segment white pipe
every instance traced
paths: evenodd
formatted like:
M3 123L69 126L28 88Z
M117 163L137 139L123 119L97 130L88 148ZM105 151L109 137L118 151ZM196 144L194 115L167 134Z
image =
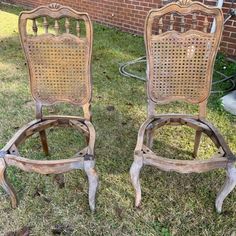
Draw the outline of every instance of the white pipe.
M214 33L216 29L216 24L215 19L214 19L211 29L211 33ZM217 5L217 7L221 9L223 5L224 0L218 0Z

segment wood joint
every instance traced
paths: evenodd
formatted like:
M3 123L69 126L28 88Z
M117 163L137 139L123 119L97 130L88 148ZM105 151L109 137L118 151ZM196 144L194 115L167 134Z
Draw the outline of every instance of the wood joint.
M4 158L6 156L7 152L3 150L0 150L0 158Z
M236 156L234 155L228 155L226 156L229 161L234 161L235 163L236 159Z
M143 149L141 150L136 150L134 151L134 155L139 156L143 154L144 153Z
M84 157L85 162L86 161L90 160L94 160L94 155L89 154L85 154Z

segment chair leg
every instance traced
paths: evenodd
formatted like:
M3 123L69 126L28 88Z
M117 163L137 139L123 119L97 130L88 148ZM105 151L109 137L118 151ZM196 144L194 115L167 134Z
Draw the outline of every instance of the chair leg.
M89 145L89 143L90 137L86 137L86 144Z
M232 163L228 165L227 169L227 173L226 180L224 184L218 194L216 199L215 206L218 213L221 213L222 209L222 205L224 200L230 193L234 188L236 185L236 169Z
M98 176L96 171L94 167L95 163L94 161L85 161L84 164L84 168L88 178L89 186L89 194L88 192L89 198L89 204L91 211L95 211L95 203L96 193L98 185Z
M45 155L48 156L49 155L49 151L47 142L47 138L45 130L43 130L39 132L42 145Z
M130 175L133 187L134 187L135 191L135 207L139 207L141 203L141 187L139 179L140 172L143 165L143 161L142 156L134 155L134 161L130 169Z
M0 184L8 195L9 195L11 200L11 204L12 208L16 208L17 206L17 199L16 194L13 188L8 182L6 176L6 164L4 159L2 157L0 160Z
M153 139L154 133L154 129L148 129L146 132L146 146L151 149L153 145Z
M194 150L193 155L196 159L197 155L199 147L202 134L202 131L198 131L197 129L195 136Z

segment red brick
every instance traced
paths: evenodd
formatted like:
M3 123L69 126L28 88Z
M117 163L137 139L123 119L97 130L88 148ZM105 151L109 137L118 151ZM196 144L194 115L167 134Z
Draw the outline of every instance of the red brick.
M235 38L223 36L222 41L229 42L227 43L232 43L236 45L236 39Z
M235 38L236 40L236 32L234 33L235 32L231 32L230 36L231 38ZM235 46L236 48L236 45Z
M231 34L231 32L229 31L223 31L223 36L229 37Z
M61 4L70 6L76 10L88 12L91 18L95 21L103 24L109 26L114 26L122 30L132 33L142 35L143 33L144 22L148 11L153 8L160 8L160 6L165 5L171 1L167 0L166 1L162 0L102 0L98 1L86 0L57 0L57 2ZM234 16L227 21L224 28L222 40L220 49L227 53L236 55L236 21ZM44 5L52 2L48 0L41 0L37 1L31 0L2 0L8 3L19 5L26 7L33 8L39 5ZM224 0L223 11L225 16L231 7L236 8L236 2L231 6L231 0ZM185 18L185 25L187 29L191 29L191 16ZM216 0L205 0L205 4L209 5L216 6ZM201 20L198 24L197 28L202 31L202 22L204 19L204 17L200 16ZM179 30L179 25L178 17L176 17L175 29ZM168 26L169 18L163 20L163 23ZM209 18L209 30L210 28L212 19ZM199 1L203 2L203 0Z

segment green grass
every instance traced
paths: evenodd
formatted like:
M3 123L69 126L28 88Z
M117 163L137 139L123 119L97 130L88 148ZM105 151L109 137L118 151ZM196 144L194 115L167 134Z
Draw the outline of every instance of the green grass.
M229 235L236 230L235 222L236 216L236 192L234 191L225 201L223 214L218 215L214 208L214 202L218 191L222 185L225 178L225 172L219 170L202 174L189 174L181 175L173 172L168 173L149 167L144 168L141 175L141 179L143 195L142 208L138 210L133 209L134 197L134 192L130 183L128 171L133 160L133 153L139 127L146 117L146 102L145 85L142 81L121 77L118 71L119 64L139 57L145 54L143 38L98 25L94 23L93 74L93 99L92 103L93 121L97 133L96 146L96 164L100 179L100 185L97 198L97 210L95 214L91 214L88 206L87 193L87 182L85 174L81 171L75 171L65 174L65 188L59 188L51 175L47 176L23 172L15 168L8 168L8 175L17 192L20 202L19 206L16 210L11 209L7 195L1 190L0 195L0 211L1 215L0 226L0 236L26 226L30 227L30 235L53 235L53 229L59 225L64 225L64 235L161 235L165 236L174 235ZM3 147L17 129L34 118L34 105L31 99L28 83L28 74L18 36L17 23L18 15L21 9L8 7L0 5L0 117L0 146ZM193 149L193 142L194 132L187 128L174 127L162 129L158 132L154 146L160 153L172 158L189 158ZM83 146L84 139L71 129L57 129L48 130L49 145L52 159L69 158L77 149ZM234 152L236 151L236 128L235 117L225 112L220 105L220 99L221 93L210 97L209 101L207 118L219 128ZM20 149L21 153L30 158L45 159L37 134L27 141ZM197 107L181 103L172 104L158 107L157 112L176 112L197 113ZM46 113L54 114L61 113L74 115L81 114L81 109L63 104L45 109ZM207 158L215 149L205 136L201 145L200 158ZM222 69L225 63L221 55L218 60L218 69ZM106 108L113 105L114 110ZM138 69L138 73L142 74L142 69ZM229 67L235 70L235 65Z

